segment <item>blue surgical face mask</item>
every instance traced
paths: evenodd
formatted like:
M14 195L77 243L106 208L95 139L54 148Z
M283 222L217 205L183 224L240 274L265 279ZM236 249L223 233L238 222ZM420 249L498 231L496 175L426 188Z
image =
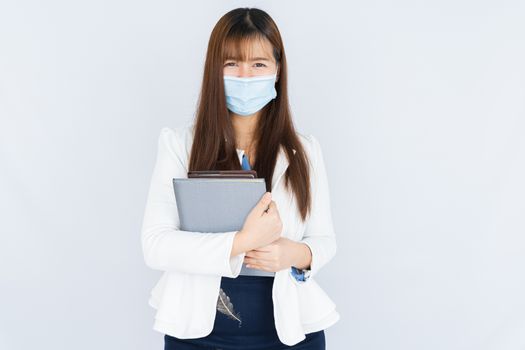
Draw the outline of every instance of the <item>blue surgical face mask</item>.
M244 116L248 116L260 110L269 102L277 96L277 92L275 88L277 73L271 75L259 76L242 78L233 76L224 75L224 83L227 108L234 113Z

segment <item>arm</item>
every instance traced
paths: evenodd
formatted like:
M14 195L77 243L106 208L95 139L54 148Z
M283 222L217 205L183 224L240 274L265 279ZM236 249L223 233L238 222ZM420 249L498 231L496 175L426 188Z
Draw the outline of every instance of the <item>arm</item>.
M310 248L307 244L300 242L296 242L294 252L295 256L294 260L295 262L290 268L290 273L296 281L301 282L305 282L310 278L311 274L311 269L312 253Z
M236 256L236 255L245 253L253 249L251 245L248 243L245 232L241 230L235 236L231 253L231 257ZM244 260L244 255L243 258Z
M312 259L312 254L309 246L304 243L298 242L294 242L294 248L292 252L294 262L290 269L291 275L298 281L306 281L310 276L310 266Z
M184 231L179 229L180 225L172 181L174 177L188 177L181 158L182 148L177 142L177 134L171 128L163 128L159 136L157 157L152 176L144 214L141 235L142 249L146 265L152 269L164 271L175 270L186 273L207 274L219 276L236 277L240 274L245 253L244 235L240 236L240 231L234 231L217 233Z
M307 222L303 237L299 242L304 244L310 248L311 254L310 268L302 270L305 276L301 276L301 272L290 268L290 274L295 282L299 284L307 283L311 277L315 276L323 266L331 260L336 253L336 239L332 221L328 180L322 152L320 145L316 138L312 135L309 135L312 145L312 168L310 166L312 199L312 210Z
M312 259L312 255L310 247L306 244L301 242L294 242L294 248L292 252L293 262L293 267L299 270L303 270L310 269Z

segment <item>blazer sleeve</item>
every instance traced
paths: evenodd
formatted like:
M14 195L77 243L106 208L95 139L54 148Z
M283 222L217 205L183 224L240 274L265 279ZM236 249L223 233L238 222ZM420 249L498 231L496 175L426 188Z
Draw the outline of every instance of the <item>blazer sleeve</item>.
M240 273L246 252L230 257L236 231L214 233L208 232L193 232L180 230L180 223L172 181L174 177L188 177L182 158L183 149L178 139L178 132L165 126L161 131L158 139L157 154L146 203L141 232L141 240L144 260L147 266L155 270L168 271L177 271L195 274L206 274L236 278Z
M312 209L308 219L303 237L300 241L305 244L310 248L312 255L312 260L309 269L305 269L306 276L303 280L295 278L291 278L295 283L300 284L308 283L320 270L326 264L333 258L336 253L337 247L336 239L332 219L329 188L327 174L321 147L318 141L313 135L309 135L311 146L312 163L310 170L312 201Z

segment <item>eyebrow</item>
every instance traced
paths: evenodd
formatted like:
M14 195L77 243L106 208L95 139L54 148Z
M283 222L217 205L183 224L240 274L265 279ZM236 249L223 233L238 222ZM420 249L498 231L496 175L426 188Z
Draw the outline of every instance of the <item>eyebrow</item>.
M250 60L252 61L271 61L267 58L263 57L255 57ZM228 57L225 59L230 60L236 60L239 58L235 57Z

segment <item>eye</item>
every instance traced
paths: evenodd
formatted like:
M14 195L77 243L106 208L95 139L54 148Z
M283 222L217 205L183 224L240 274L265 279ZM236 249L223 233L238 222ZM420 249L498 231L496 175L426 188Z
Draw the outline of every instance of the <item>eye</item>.
M224 65L227 66L235 65L235 62L228 62Z
M258 64L262 65L262 67L266 67L266 65L262 63L255 63Z

